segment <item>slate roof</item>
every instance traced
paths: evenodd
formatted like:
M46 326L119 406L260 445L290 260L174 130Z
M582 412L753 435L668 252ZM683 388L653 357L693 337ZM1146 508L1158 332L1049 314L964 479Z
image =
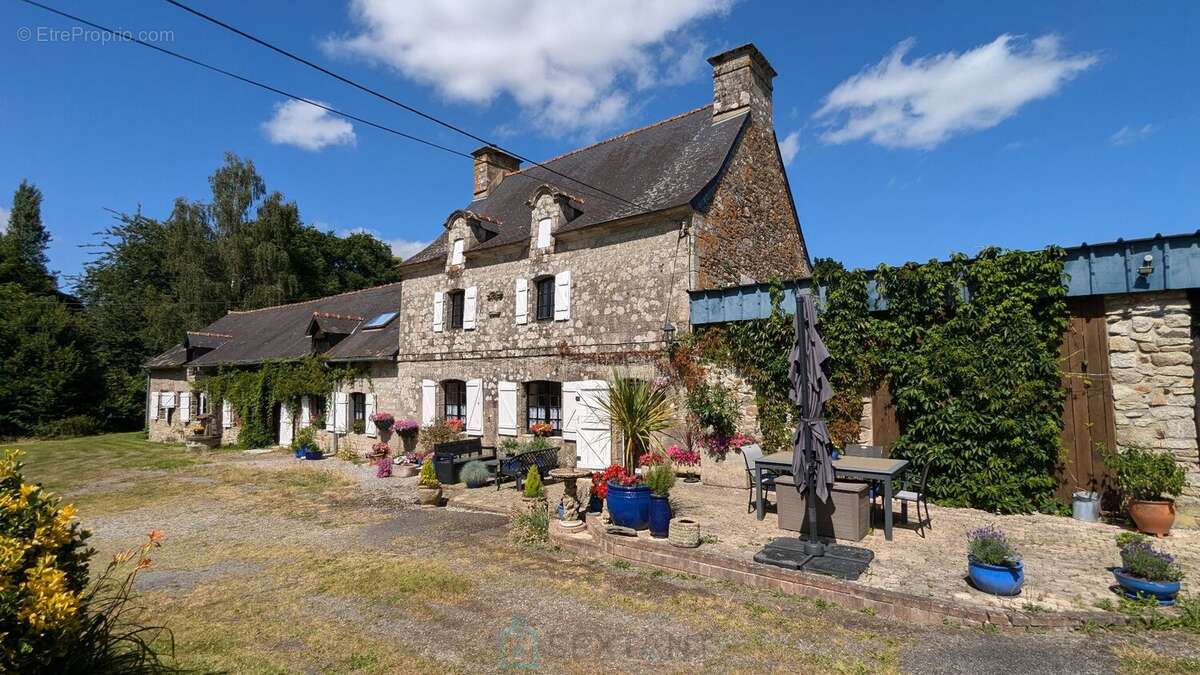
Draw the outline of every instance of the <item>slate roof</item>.
M498 234L471 248L476 251L527 241L530 236L530 207L527 202L538 188L547 185L570 196L573 205L583 212L561 227L559 231L572 231L645 212L662 210L696 202L718 175L748 118L742 115L714 124L712 120L712 106L708 105L669 119L563 155L542 163L550 168L619 196L635 204L631 205L536 166L529 167L509 175L485 198L473 201L463 209L491 221L484 226ZM444 231L433 243L404 262L405 266L445 257L447 250L446 235Z
M314 317L351 333L325 355L332 360L346 361L388 359L398 353L400 321L394 319L381 329L363 330L359 326L381 313L399 310L400 286L398 282L385 285L302 302L253 310L230 312L201 331L188 333L188 338L202 334L229 336L212 349L187 362L185 345L180 344L146 362L146 368L251 364L270 360L299 358L312 353L312 340L306 333Z

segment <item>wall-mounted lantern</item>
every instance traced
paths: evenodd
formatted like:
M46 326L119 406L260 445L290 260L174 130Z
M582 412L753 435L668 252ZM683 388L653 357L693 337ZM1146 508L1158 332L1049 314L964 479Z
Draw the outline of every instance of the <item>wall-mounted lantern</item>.
M1150 254L1146 254L1143 258L1142 264L1138 269L1138 274L1144 277L1148 276L1152 273L1154 268L1153 263L1153 256Z

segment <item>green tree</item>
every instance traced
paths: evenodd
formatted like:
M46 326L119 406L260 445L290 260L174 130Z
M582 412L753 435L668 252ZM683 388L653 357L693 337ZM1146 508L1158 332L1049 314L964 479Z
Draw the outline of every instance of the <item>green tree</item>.
M30 435L50 421L76 415L92 413L97 402L104 398L103 380L97 366L92 339L83 313L67 309L55 296L37 295L15 284L0 284L0 388L0 437Z
M42 193L39 189L23 180L14 193L7 231L0 239L0 283L16 283L33 293L41 295L53 293L56 289L55 277L48 271L46 251L51 238L42 223L41 214Z

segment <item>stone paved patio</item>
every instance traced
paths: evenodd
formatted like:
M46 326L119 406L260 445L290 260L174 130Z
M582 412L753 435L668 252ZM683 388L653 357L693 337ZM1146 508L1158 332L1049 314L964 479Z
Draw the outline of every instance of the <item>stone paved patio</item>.
M1104 523L1090 524L1067 518L1044 515L999 516L972 509L950 509L931 506L933 526L922 539L915 530L898 523L892 543L884 539L881 527L871 531L859 545L874 550L876 557L861 584L928 597L1024 611L1094 610L1100 601L1116 599L1110 588L1114 580L1106 569L1120 562L1112 538L1124 528ZM679 514L700 521L702 535L715 535L718 541L703 545L702 550L748 560L773 537L797 535L779 530L772 506L763 522L747 511L747 491L679 482L671 493ZM1004 530L1024 557L1028 577L1023 592L1015 598L1003 598L976 591L965 582L966 531L990 523ZM498 493L493 485L469 491L461 486L447 486L449 505L493 511L507 511L520 503L519 495L509 482ZM1159 541L1159 545L1178 557L1187 575L1183 589L1188 593L1191 580L1200 583L1200 531L1176 529L1170 537ZM551 505L556 504L563 490L560 483L547 483L546 488ZM586 495L587 480L580 481L581 496Z

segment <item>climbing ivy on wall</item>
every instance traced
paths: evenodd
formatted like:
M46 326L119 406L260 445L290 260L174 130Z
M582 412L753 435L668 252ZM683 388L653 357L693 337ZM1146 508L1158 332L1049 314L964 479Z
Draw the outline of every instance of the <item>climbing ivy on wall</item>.
M932 462L929 493L941 503L1009 513L1059 509L1054 500L1062 421L1059 346L1067 320L1061 248L1030 252L986 249L973 260L957 254L947 261L879 267L874 278L888 310L873 315L868 312L866 273L848 270L833 260L817 260L813 283L826 289L818 327L831 354L831 381L836 392L825 415L836 446L855 441L859 434L863 398L885 381L890 387L902 434L891 449L892 456L911 459L918 468ZM782 284L772 284L773 312L771 318L703 329L695 337L706 359L735 366L755 388L764 443L769 449L791 444L791 405L787 398L787 357L793 337L792 318L781 311Z
M211 401L228 400L240 421L239 444L244 447L265 447L274 441L274 431L271 424L273 409L276 404L284 403L294 410L298 410L302 395L328 397L340 382L361 376L361 370L354 366L331 366L318 357L311 356L297 361L272 361L245 368L223 368L216 374L207 377L201 385Z

